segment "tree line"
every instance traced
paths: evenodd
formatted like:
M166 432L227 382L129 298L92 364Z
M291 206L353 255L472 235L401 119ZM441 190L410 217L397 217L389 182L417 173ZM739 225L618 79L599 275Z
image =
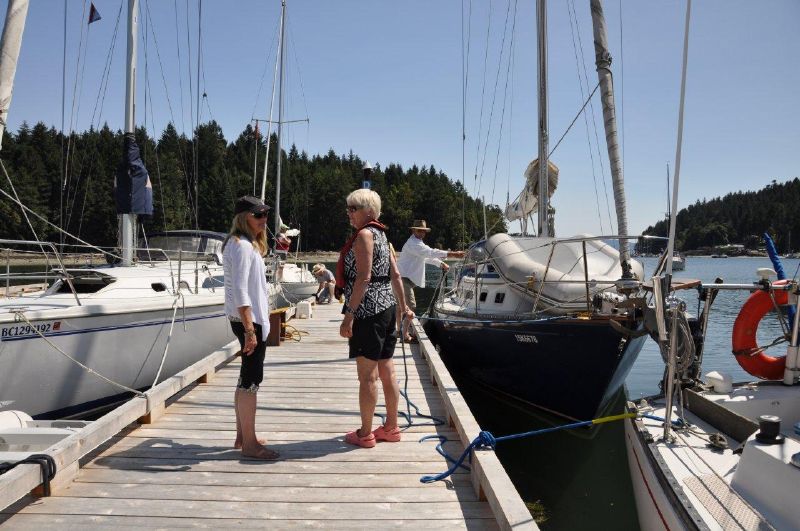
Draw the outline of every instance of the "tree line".
M759 191L738 192L730 193L720 198L698 201L677 213L676 248L683 250L703 250L733 244L742 244L747 249L764 248L762 233L768 232L774 241L779 252L793 252L800 247L800 218L797 214L797 207L800 203L800 177L784 183L774 181ZM648 228L642 233L647 235L668 236L669 220L663 220Z
M5 131L0 156L11 182L1 175L0 188L52 223L90 243L103 247L116 247L118 226L113 197L114 175L122 156L124 133L104 127L66 136L41 122L31 127L24 122L15 134ZM143 128L137 129L136 137L153 186L154 214L141 220L146 233L177 229L198 229L228 232L235 199L244 194L259 195L267 140L248 125L233 143L226 140L219 125L214 121L198 126L192 139L180 133L169 123L158 139L151 138ZM490 233L507 230L500 208L469 196L460 182L453 181L432 165L406 168L392 162L384 167L376 164L371 173L371 187L382 196L382 222L389 226L389 238L398 246L404 242L414 219L425 219L434 229L427 241L432 246L457 249L483 237L484 206ZM282 150L281 216L285 224L301 230L300 243L302 250L338 250L350 232L345 209L345 196L362 185L364 163L355 153L337 154L334 150L311 156L292 145L288 152ZM30 239L34 238L19 206L0 193L0 239ZM277 164L277 137L271 135L266 202L274 207ZM29 216L39 240L60 241L58 231L39 219ZM254 168L257 147L259 168Z

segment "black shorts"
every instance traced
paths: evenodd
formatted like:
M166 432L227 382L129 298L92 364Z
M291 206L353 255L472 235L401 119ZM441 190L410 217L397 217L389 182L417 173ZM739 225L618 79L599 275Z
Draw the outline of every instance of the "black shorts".
M237 387L253 392L257 391L263 379L263 365L265 357L266 343L262 338L262 328L260 324L253 323L257 340L257 344L252 353L248 355L242 353L240 375ZM231 329L239 341L242 350L245 343L244 326L242 322L236 321L231 321Z
M353 323L353 335L349 340L349 358L355 358L361 356L374 361L392 358L397 340L394 334L396 326L396 304L376 315L362 319L355 319Z

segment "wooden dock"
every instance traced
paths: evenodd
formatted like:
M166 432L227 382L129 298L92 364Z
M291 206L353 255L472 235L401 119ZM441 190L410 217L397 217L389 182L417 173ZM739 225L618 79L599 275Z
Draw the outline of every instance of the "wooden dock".
M154 408L149 424L130 423L84 457L65 480L57 477L50 498L27 496L0 512L0 524L12 529L137 527L142 529L187 527L364 528L380 525L415 528L536 529L535 523L492 451L476 451L471 473L461 470L446 480L422 485L419 477L447 470L448 464L435 450L436 441L417 442L421 436L437 434L447 437L446 451L457 458L468 441L475 437L480 429L420 327L421 343L406 348L409 398L423 411L447 421L436 427L427 419L415 417L400 443L380 443L373 449L356 448L343 442L344 433L359 426L358 387L354 362L347 358L347 341L338 336L340 305L315 306L313 319L293 320L287 324L306 333L299 342L288 340L266 352L265 377L259 396L257 430L282 457L273 463L247 459L231 447L235 436L233 393L239 369L239 358L231 358L221 364L213 377L209 374L199 383L188 385L168 401L165 408ZM404 381L403 352L398 344L395 359L402 390ZM29 474L38 473L38 467L26 465ZM382 397L376 413L383 412Z

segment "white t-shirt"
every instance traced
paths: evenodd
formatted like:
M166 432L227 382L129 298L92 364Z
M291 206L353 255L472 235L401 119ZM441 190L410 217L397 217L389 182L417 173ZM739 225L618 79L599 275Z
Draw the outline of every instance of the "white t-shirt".
M232 317L236 320L240 319L238 309L247 306L251 308L253 322L262 326L262 340L266 340L270 330L269 317L269 305L264 261L250 241L243 237L238 238L230 237L223 252L224 281L225 295L225 311L227 316Z

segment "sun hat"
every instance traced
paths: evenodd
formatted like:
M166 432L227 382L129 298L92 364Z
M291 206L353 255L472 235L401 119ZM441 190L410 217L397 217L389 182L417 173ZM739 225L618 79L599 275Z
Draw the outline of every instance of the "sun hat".
M323 264L319 263L313 266L312 270L312 274L315 275L320 272L326 269L326 268Z
M258 198L253 196L242 196L236 200L234 211L235 215L245 212L256 213L265 212L271 208Z
M426 232L430 232L431 230L427 225L426 221L424 220L414 220L414 222L410 229L415 230L421 230Z

